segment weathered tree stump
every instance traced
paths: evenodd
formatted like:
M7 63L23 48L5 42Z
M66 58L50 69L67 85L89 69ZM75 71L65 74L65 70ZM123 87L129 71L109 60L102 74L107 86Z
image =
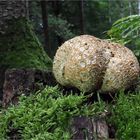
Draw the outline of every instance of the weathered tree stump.
M38 70L30 69L7 69L5 73L5 78L3 88L3 95L2 106L5 107L9 105L10 103L15 104L19 103L18 102L18 97L22 94L28 95L29 93L34 92L38 90L44 86L47 85L55 85L56 83L52 73L50 72L46 72Z
M71 130L73 135L72 140L104 140L109 139L108 127L106 121L102 118L99 117L99 118L92 117L92 118L81 116L77 116L72 119L72 125Z
M34 76L34 71L32 70L15 69L14 69L10 69L5 72L5 79L3 89L3 99L2 103L3 107L6 107L9 103L13 102L12 103L16 104L18 102L18 98L17 97L22 93L27 93L32 90L33 90Z

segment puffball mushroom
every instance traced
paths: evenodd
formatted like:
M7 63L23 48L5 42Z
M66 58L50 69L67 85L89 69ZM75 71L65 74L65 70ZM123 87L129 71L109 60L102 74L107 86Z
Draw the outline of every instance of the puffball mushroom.
M81 91L87 92L96 90L100 90L102 92L113 92L122 89L126 89L132 86L138 78L139 74L139 64L136 57L134 55L132 51L125 47L119 44L110 42L106 40L102 40L90 35L82 35L73 38L67 41L59 47L54 58L53 67L53 72L56 79L61 85L66 86L75 87L79 89Z

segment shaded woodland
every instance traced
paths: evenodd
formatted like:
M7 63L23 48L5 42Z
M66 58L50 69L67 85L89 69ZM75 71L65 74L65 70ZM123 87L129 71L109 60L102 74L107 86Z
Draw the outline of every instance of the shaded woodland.
M140 43L139 39L140 33L140 0L81 0L31 0L0 0L0 7L0 90L0 139L5 140L78 140L103 140L107 139L112 140L140 140L140 82L139 73L140 51ZM94 71L94 65L91 73L86 73L91 81L93 75L97 72L96 85L95 89L84 91L79 88L79 80L81 85L86 81L79 79L78 83L74 71L69 78L73 78L74 84L67 77L63 85L62 79L57 79L57 73L65 77L66 66L58 67L58 71L54 69L55 62L61 62L61 60L56 61L56 54L59 47L63 45L66 41L72 46L71 51L76 45L80 48L85 47L92 59L96 56L102 56L106 48L108 51L112 47L120 48L126 46L129 53L124 48L120 55L130 54L130 58L135 59L130 64L131 68L136 72L134 79L129 78L130 69L126 70L125 75L116 85L123 79L125 82L125 78L131 81L127 83L129 88L122 88L102 94L100 90L102 86L105 74L103 70L107 71L108 65L104 68L98 69ZM92 53L88 47L86 48L87 43L92 48L93 46L98 50L98 45L101 45L103 52L99 51ZM101 64L105 63L109 64L110 59L103 58ZM78 65L76 58L70 67L72 68ZM73 44L73 38L79 36L78 43ZM84 62L88 58L82 59L81 67L85 66ZM110 52L111 57L115 59L114 55L118 53ZM70 56L68 50L68 54L61 59L67 59L67 55ZM125 63L129 58L123 57L128 59L121 63ZM67 50L61 52L65 54ZM120 70L120 74L125 68ZM79 42L80 46L77 45ZM111 82L108 86L112 84Z

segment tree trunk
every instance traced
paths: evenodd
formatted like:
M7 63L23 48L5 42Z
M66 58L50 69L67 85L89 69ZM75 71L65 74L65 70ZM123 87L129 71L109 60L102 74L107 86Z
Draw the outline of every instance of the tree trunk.
M2 70L0 71L0 75L2 75L4 75L6 70L9 68L9 69L14 68L31 68L35 69L46 70L50 65L50 70L51 68L51 61L43 49L43 48L33 31L33 30L32 26L28 20L28 0L1 0L0 3L0 67ZM1 91L3 90L3 86L4 76L3 77L1 76L0 88L0 97L4 95L1 95L1 94L5 94Z
M52 5L54 13L54 14L57 18L60 14L60 11L61 5L59 0L54 0L53 2L52 0ZM63 42L63 39L59 36L58 35L56 36L58 43L59 47Z
M4 30L8 27L8 21L12 20L13 19L19 19L17 18L21 17L19 18L24 17L28 18L28 1L26 0L18 0L20 1L14 0L1 0L0 3L0 32L2 32L3 34Z
M80 13L80 28L81 34L84 34L85 30L84 32L84 1L82 0L79 1Z
M49 33L48 20L48 16L47 3L48 5L47 1L43 0L41 0L41 4L42 16L43 27L45 38L45 48L44 48L48 54L50 54L51 57L51 50L49 38Z
M108 11L109 23L111 26L112 22L111 11L111 0L108 0Z
M122 19L124 16L124 6L123 1L120 1L120 9L121 7L120 11L121 13L120 14Z
M28 20L28 15L29 17L28 10L28 0L1 0L0 3L0 66L8 66L8 68L25 67L29 68L34 68L37 66L41 67L45 64L46 66L46 62L45 58L47 58L48 57L44 51L41 44L40 45L39 41L33 31L32 25L31 24Z
M1 68L0 73L1 78L0 83L0 100L2 99L3 93L3 84L5 77L4 78L5 71L7 68L8 67L7 64L4 64L2 63L6 60L3 59L6 57L5 52L8 52L8 48L6 47L8 43L6 43L10 40L9 39L7 35L7 30L9 27L9 21L13 20L14 18L15 20L18 19L20 17L22 17L27 18L28 14L28 7L27 9L28 4L26 0L22 0L18 1L14 0L1 0L0 3L0 70ZM9 44L10 46L10 43Z

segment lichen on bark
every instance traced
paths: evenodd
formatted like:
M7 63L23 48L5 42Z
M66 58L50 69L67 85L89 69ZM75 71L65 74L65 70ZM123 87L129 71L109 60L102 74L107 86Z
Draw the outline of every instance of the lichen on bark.
M31 24L27 19L23 18L18 18L20 19L15 19L8 21L7 25L8 25L3 32L0 33L0 67L15 68L33 68L37 69L46 70L51 69L52 62L51 61L51 60L46 53L43 48L41 44L33 31L33 28Z

